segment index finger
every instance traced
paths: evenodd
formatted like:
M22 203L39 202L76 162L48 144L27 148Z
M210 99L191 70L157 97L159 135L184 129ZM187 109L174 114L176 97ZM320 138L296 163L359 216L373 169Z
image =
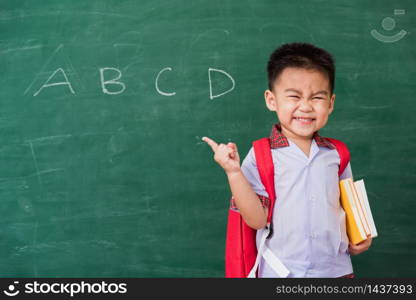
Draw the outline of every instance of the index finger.
M212 149L215 152L218 146L218 144L213 140L207 137L203 137L202 140L206 142Z

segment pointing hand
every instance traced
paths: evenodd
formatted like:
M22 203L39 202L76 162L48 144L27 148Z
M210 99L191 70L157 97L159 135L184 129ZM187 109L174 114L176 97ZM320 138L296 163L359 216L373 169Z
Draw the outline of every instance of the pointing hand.
M214 153L214 159L224 170L227 174L240 171L240 158L238 152L237 147L235 143L222 144L218 144L213 140L207 137L203 137L202 140L206 142L212 149Z

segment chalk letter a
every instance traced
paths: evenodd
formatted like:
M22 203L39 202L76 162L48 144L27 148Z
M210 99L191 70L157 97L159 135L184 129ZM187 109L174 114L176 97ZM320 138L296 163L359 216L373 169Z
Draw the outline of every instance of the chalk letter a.
M58 68L47 80L41 87L38 91L33 94L33 96L37 96L42 90L43 88L48 87L60 85L67 85L69 89L72 94L76 94L75 93L66 75L66 74L62 68ZM49 83L49 82L53 76L54 78L55 74L59 71L61 71L65 79L65 81L52 83Z

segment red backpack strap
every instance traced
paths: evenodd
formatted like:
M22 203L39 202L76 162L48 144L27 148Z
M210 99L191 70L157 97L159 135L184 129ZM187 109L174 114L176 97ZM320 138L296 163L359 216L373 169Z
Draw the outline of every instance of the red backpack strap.
M270 223L271 221L274 205L276 197L275 195L274 176L274 165L273 163L269 138L266 137L253 141L253 146L255 155L256 163L260 177L261 181L265 187L266 190L269 196L270 203L268 209L268 215L267 222Z
M334 145L340 157L340 164L339 171L338 175L341 176L347 166L350 161L350 153L345 143L342 142L342 141L331 138L325 138L328 140Z

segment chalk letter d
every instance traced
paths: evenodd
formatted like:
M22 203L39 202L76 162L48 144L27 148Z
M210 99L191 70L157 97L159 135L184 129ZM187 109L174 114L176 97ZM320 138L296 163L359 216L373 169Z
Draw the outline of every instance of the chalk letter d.
M210 99L218 98L219 97L233 90L235 86L235 82L233 78L229 74L222 70L211 68L209 68L208 71L209 83L210 95ZM230 79L232 83L232 87L228 90L219 94L215 95L212 94L212 85L211 76L211 72L215 72L213 71L221 73L225 75Z

